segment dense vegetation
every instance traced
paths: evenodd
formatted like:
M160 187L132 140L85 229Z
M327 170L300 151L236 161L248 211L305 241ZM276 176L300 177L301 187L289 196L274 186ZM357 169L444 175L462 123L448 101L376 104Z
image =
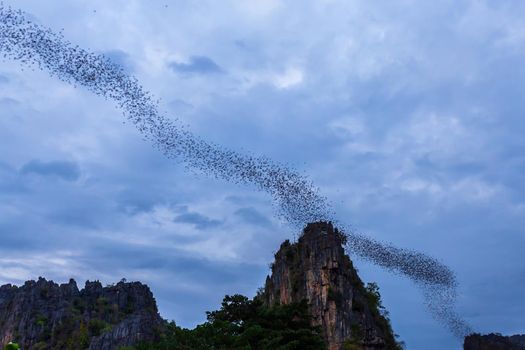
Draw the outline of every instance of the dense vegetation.
M127 347L119 350L201 350L218 349L241 350L325 350L320 328L310 326L310 317L308 313L306 302L267 307L257 299L251 300L241 295L225 296L220 310L207 313L207 322L191 330L178 327L175 323L168 324L165 332L159 341L153 344L141 344L134 348Z
M207 321L191 330L179 327L174 322L168 323L157 342L140 344L135 347L122 347L118 350L207 350L211 349L246 350L326 350L321 329L310 325L310 318L306 301L285 305L265 306L259 298L251 299L241 295L225 296L219 310L207 313ZM86 348L88 341L87 333L99 334L105 331L105 323L90 322L88 326L81 324L79 329L71 329L73 335L65 348ZM382 305L378 287L374 282L363 288L370 308L376 313L377 321L383 321L382 328L391 329L387 315ZM362 336L359 326L352 329L353 339L347 341L344 346L345 350L361 349L360 340ZM387 337L386 349L398 350L403 348L391 337ZM18 346L14 344L8 344L3 350L17 350ZM85 333L84 337L78 335Z
M174 323L157 324L152 334L157 334L159 340L155 343L139 344L134 347L121 347L119 350L249 350L317 350L326 349L320 327L311 327L311 319L306 301L284 305L266 306L261 295L251 300L241 295L226 296L223 301L219 310L207 313L207 321L191 330L179 327ZM35 350L56 349L72 350L86 349L93 338L112 330L112 326L118 323L134 310L133 301L127 296L128 302L121 307L109 302L107 298L94 295L89 298L74 298L69 307L70 312L61 317L56 325L40 312L32 312L30 323L39 330L36 337L37 343L30 347ZM357 276L355 283L362 297L352 299L352 310L362 314L367 307L378 327L384 332L385 350L400 350L403 346L396 342L387 313L382 304L378 286L373 282L365 286ZM356 322L351 328L351 336L344 343L344 350L361 350L365 335L360 322ZM335 301L337 307L341 306L343 296L336 290L329 288L328 299ZM18 350L19 346L13 342L5 346L3 350Z
M392 350L403 350L405 346L404 342L395 340L398 336L393 332L388 312L383 305L381 299L381 295L379 291L379 286L374 282L366 284L366 287L360 287L365 297L370 310L374 318L375 323L383 330L385 337L385 349Z

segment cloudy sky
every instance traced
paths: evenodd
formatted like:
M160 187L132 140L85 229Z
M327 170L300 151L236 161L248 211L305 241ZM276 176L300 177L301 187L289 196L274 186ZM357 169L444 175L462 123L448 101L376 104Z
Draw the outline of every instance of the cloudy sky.
M62 32L70 42L106 55L137 77L160 100L163 110L206 139L238 151L267 156L305 172L334 205L339 218L362 233L434 256L454 269L461 285L457 311L479 332L524 333L525 296L525 187L522 175L525 170L525 99L521 96L525 81L525 4L521 1L333 1L177 1L125 0L67 1L9 0L4 2L29 12L33 21ZM269 197L251 188L220 182L185 170L184 165L164 158L129 125L112 103L9 60L0 62L0 283L18 283L41 276L63 283L73 276L82 284L87 278L109 283L124 278L146 282L156 295L162 316L189 328L205 320L205 311L217 308L224 294L243 293L252 296L263 283L274 254L282 240L295 237L299 232L278 220ZM364 281L378 281L395 330L411 349L460 349L460 342L426 312L421 293L411 282L389 274L356 258L356 264Z

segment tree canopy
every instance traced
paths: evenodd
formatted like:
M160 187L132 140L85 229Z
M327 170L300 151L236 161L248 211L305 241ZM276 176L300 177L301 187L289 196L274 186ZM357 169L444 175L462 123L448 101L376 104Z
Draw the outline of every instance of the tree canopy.
M251 300L243 295L225 296L219 311L207 312L207 322L198 326L192 330L179 327L173 322L168 324L161 340L153 344L142 344L130 349L143 350L199 350L218 349L241 350L322 350L326 349L319 327L310 327L310 319L306 302L296 303L267 307L258 299Z

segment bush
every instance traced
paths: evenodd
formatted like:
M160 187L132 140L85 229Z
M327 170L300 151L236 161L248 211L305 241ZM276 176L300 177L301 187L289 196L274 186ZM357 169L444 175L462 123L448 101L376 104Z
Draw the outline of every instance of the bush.
M110 330L110 325L105 322L105 321L97 319L91 319L88 324L88 328L91 335L94 336L98 336L102 333L106 331Z
M362 348L357 342L350 340L346 340L343 345L343 350L362 350Z
M4 348L4 350L18 350L20 349L18 344L16 343L11 342L7 344Z

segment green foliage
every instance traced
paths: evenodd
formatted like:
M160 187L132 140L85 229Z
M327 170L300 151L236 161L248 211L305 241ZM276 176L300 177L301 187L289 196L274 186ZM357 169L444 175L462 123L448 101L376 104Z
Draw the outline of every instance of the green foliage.
M35 320L35 324L41 327L44 327L46 324L47 320L48 320L46 316L39 314L38 314Z
M91 319L88 324L88 328L89 332L92 336L98 336L104 332L109 330L111 329L111 325L110 325L104 321L99 319Z
M101 318L105 316L108 310L108 302L106 298L104 297L100 297L96 299L95 307L96 311Z
M377 283L372 282L367 284L363 291L365 295L368 305L374 317L375 321L383 331L385 335L385 349L390 350L403 350L403 342L397 342L391 326L390 320L388 317L388 313L382 304L381 297Z
M320 350L325 348L319 328L311 327L306 302L266 307L257 299L251 300L241 295L225 296L220 310L206 313L208 321L192 330L180 328L174 323L168 324L166 331L159 342L152 344L141 344L134 349L138 350L200 350L217 349L240 350Z
M17 343L13 343L11 342L7 344L4 348L4 350L18 350L20 349L18 344Z
M363 329L362 328L360 324L356 323L357 324L352 324L351 329L351 334L352 340L358 341L359 340L363 339L364 335Z
M53 329L52 339L50 343L46 343L50 346L44 349L80 350L85 349L89 346L89 339L90 341L88 326L82 321L74 317L69 316L62 319L57 327Z
M46 342L44 341L42 341L35 344L32 349L35 350L44 350L48 349L48 346Z
M72 310L74 313L79 315L84 313L86 309L86 304L80 297L76 297L73 301L72 306Z
M83 322L81 322L80 325L78 332L76 333L72 339L68 344L68 349L86 349L89 345L89 336L87 327L85 326Z
M135 347L121 347L117 350L309 350L317 350L326 349L321 333L321 329L310 325L311 320L306 301L284 305L269 306L264 305L261 298L250 299L242 295L233 295L224 297L219 310L207 312L207 321L191 330L182 328L173 323L166 324L156 343L140 344ZM107 299L102 297L86 302L79 298L74 299L70 307L71 312L56 323L51 324L45 315L32 314L35 324L41 328L41 333L34 346L35 350L61 349L66 350L80 350L88 348L91 338L111 330L111 327L135 309L133 298L128 295L125 305L122 309L116 304L109 303ZM392 331L388 314L382 304L378 286L374 283L365 284L359 283L358 288L360 292L353 301L352 309L364 311L368 309L385 337L385 350L399 350L403 348L396 340ZM351 338L343 344L343 350L361 350L365 335L361 325L357 323L351 327ZM327 298L340 306L344 298L338 290L328 289ZM296 276L295 265L290 270L292 285L298 285L302 283L300 276ZM19 350L17 344L10 344L3 350ZM287 259L295 260L295 253L290 249Z
M346 340L343 344L343 350L362 350L362 346L359 345L356 341L352 340Z
M379 310L383 310L385 308L384 307L381 302L381 296L379 292L379 286L374 282L370 282L372 283L368 283L365 289L366 293L367 301L368 303L370 308Z

